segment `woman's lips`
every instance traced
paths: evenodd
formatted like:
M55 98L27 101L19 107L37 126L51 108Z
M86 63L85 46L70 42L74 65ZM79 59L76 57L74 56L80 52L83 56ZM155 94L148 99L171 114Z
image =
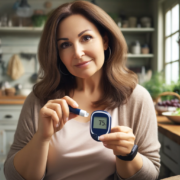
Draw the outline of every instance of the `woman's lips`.
M77 67L83 67L87 66L90 62L92 60L84 62L74 65Z

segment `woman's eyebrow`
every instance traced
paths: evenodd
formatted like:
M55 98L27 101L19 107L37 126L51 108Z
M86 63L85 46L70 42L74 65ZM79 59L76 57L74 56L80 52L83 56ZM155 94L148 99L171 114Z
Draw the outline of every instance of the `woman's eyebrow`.
M89 29L87 29L78 34L78 38L80 36L87 31L92 31ZM70 40L67 38L61 38L57 39L57 41L62 40Z

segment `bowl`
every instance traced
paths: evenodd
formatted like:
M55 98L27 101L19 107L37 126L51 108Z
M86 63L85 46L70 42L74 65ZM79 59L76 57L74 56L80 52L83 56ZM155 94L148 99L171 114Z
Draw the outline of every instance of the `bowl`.
M24 96L28 96L31 92L33 90L29 89L21 89L20 91L20 95Z
M155 107L156 111L157 111L158 115L162 115L163 112L175 112L177 108L178 107L170 107L158 106L156 103Z
M162 115L165 116L170 120L176 123L180 124L180 115L173 115L172 116L173 112L163 112Z

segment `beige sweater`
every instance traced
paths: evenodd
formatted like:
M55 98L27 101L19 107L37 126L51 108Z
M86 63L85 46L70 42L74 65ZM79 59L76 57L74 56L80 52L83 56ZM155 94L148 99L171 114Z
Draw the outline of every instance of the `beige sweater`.
M89 122L85 123L79 122L73 119L68 121L64 127L52 137L49 148L47 166L44 178L44 180L84 180L82 179L91 180L116 180L121 179L116 172L115 157L112 150L104 147L102 143L93 140L90 135ZM112 127L117 126L127 126L133 129L133 133L135 134L136 138L135 144L139 145L139 153L141 154L143 161L143 167L132 177L128 178L128 180L154 180L158 177L160 165L160 161L159 150L160 146L157 135L157 120L152 100L148 92L142 86L137 85L130 98L127 104L121 106L116 108L112 111L108 111L112 117ZM5 163L4 170L7 180L23 180L16 170L13 164L13 160L16 153L25 146L32 138L38 128L38 116L41 106L39 101L32 92L27 98L22 109L15 135L14 141L9 152Z

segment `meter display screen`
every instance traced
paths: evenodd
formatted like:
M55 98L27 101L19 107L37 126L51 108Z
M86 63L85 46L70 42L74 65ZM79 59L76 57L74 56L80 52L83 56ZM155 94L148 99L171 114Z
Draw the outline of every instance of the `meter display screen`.
M107 118L105 117L94 117L94 121L93 128L98 129L107 129Z

